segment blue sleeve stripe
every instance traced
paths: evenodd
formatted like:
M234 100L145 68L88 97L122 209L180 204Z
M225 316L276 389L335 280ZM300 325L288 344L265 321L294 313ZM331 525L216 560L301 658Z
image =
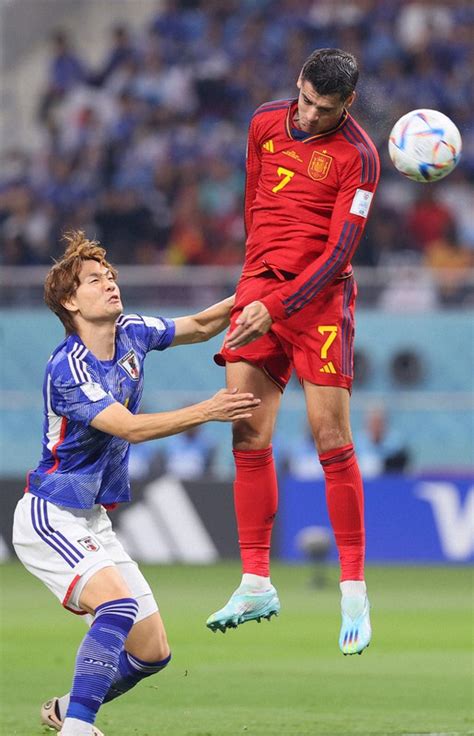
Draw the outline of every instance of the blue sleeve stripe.
M337 272L351 250L361 230L361 228L353 223L345 221L340 237L333 252L328 259L318 270L296 293L284 300L285 311L288 316L298 311L314 298L318 292L322 290L331 280Z

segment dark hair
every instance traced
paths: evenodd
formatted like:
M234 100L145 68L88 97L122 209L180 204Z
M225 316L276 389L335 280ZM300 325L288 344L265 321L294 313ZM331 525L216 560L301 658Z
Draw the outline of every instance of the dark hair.
M356 58L351 54L335 48L328 48L315 50L306 60L301 71L301 78L311 83L317 93L321 95L339 94L341 100L347 99L356 87L359 74Z

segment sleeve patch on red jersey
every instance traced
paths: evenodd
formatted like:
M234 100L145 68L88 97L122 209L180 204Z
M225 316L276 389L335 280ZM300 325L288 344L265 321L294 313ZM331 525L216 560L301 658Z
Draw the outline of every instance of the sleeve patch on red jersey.
M351 205L350 212L351 213L362 217L367 218L373 196L373 192L361 189L357 189Z

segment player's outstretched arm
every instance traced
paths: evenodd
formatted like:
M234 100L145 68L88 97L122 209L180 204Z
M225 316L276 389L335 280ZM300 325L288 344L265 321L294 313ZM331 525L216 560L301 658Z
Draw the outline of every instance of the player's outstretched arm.
M174 319L175 325L175 335L173 340L171 346L194 343L203 342L208 340L219 333L229 325L230 319L230 312L235 300L235 294L196 314L177 318Z
M260 405L260 400L250 393L238 393L238 389L221 389L213 397L200 403L176 410L167 412L134 415L119 402L110 405L101 412L92 420L91 424L94 428L106 433L120 437L131 443L138 443L149 440L162 438L183 432L193 427L212 421L228 422L252 417L252 412Z

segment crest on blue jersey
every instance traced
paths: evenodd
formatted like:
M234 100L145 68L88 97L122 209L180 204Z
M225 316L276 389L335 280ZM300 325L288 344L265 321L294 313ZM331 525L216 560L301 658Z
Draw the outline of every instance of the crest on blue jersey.
M77 540L82 547L88 551L94 552L99 550L100 546L91 536L87 536Z
M132 348L129 352L118 361L119 364L122 368L132 380L138 381L140 374L140 365L136 355Z

